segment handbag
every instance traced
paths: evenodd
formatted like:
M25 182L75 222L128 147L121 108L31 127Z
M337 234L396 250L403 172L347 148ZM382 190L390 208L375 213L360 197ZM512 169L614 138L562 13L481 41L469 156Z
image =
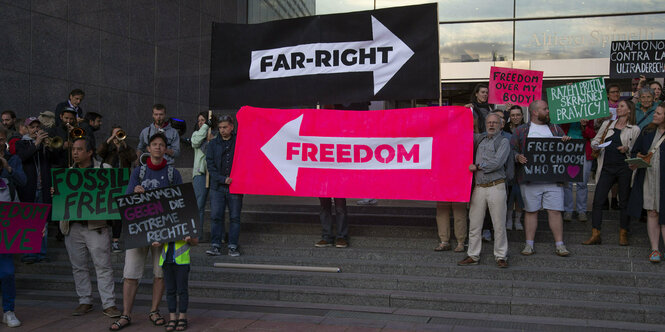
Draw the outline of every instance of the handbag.
M665 139L665 134L663 134L659 140L653 148L645 155L641 153L638 152L636 156L640 158L646 162L649 165L654 152L658 149Z
M593 150L591 154L591 156L593 159L597 159L599 156L602 150L600 149L596 150ZM608 125L605 130L602 136L601 140L601 144L605 142L605 139L608 131L611 125L611 123L608 123ZM617 120L613 121L616 122L616 121Z

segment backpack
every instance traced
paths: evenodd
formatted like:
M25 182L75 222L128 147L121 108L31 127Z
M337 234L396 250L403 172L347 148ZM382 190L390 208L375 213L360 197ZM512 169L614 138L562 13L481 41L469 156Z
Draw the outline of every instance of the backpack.
M167 170L169 185L173 185L174 169L175 168L171 165L167 165ZM139 183L142 183L146 173L147 165L142 165L141 167L140 165L139 178Z
M509 183L513 181L515 177L515 153L509 145L509 154L507 159L504 164L505 180L506 183ZM501 135L501 139L494 140L494 145L495 151L497 151L503 139L509 140ZM476 154L477 146L487 137L485 133L483 137L476 145L475 143L474 151L474 155Z

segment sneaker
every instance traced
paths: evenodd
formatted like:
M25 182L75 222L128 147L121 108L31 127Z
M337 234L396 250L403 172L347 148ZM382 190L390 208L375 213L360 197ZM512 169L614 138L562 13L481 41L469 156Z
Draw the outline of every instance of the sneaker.
M103 310L103 314L111 318L117 318L121 316L121 312L118 310L116 306L112 306Z
M578 220L581 222L587 222L588 220L588 218L585 212L582 212L578 213Z
M497 259L496 262L498 268L506 268L508 267L508 263L506 259Z
M529 245L530 244L525 244L525 245L522 251L521 252L522 255L529 256L535 254L535 250L534 250L533 246Z
M378 202L378 200L374 199L364 199L357 201L357 204L360 205L376 205Z
M661 253L657 250L653 250L650 255L649 257L649 261L653 263L658 263L661 261L662 257Z
M457 265L462 266L477 265L480 263L469 256L466 257L466 258L461 261L458 262Z
M321 248L324 247L331 247L333 245L332 243L327 241L323 239L316 243L315 242L315 247Z
M335 240L335 247L338 248L344 248L348 247L348 243L345 239L341 238L339 238Z
M572 212L565 212L563 216L563 221L568 222L572 221Z
M234 257L238 257L240 256L240 252L239 252L238 248L229 248L228 253L229 256Z
M558 247L557 245L555 251L556 255L563 257L566 257L570 255L570 252L566 249L565 245L559 245Z
M522 231L524 230L524 228L522 224L519 220L516 220L514 223L515 230Z
M482 235L482 240L485 242L490 242L491 240L491 234L490 230L486 229L487 230L483 230Z
M23 256L20 261L26 264L32 264L36 262L38 260L36 256Z
M2 322L11 328L15 327L19 327L22 323L18 320L13 311L8 311L3 314L3 318Z
M221 254L221 250L219 247L215 246L211 246L211 249L206 251L206 254L210 256L220 256Z
M122 250L118 241L113 241L112 244L111 248L113 253L121 253L122 251Z
M508 218L507 220L506 218L506 230L512 230L513 228L513 223L512 219Z
M81 304L73 311L72 316L80 316L91 311L92 311L93 307L91 304Z

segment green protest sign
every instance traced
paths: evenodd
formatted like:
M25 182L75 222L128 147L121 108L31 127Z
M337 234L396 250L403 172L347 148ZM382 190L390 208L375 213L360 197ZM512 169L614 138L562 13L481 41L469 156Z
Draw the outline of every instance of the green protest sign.
M576 83L549 88L547 90L548 102L551 122L556 124L563 123L570 123L585 119L589 120L608 116L610 115L606 90L604 80L600 78L593 79Z
M51 172L54 191L52 203L53 208L52 215L52 220L119 220L120 217L115 198L124 195L130 176L130 170L122 168L71 168L69 169L52 169Z

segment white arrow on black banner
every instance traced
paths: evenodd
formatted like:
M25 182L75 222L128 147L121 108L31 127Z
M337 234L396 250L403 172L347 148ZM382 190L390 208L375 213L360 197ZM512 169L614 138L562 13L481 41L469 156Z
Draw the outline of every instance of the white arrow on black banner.
M250 80L258 80L310 75L350 73L351 72L373 72L375 96L415 53L401 40L373 16L371 16L373 40L364 41L329 43L319 43L305 44L272 49L252 51L249 73Z

